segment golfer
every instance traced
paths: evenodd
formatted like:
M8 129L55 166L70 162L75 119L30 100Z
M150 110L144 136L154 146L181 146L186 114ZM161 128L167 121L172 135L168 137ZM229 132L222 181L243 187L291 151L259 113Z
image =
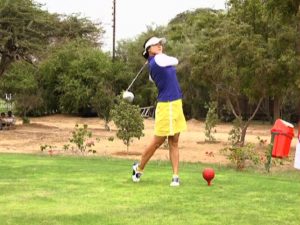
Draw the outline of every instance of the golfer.
M172 164L173 174L172 180L170 185L175 187L180 185L179 180L179 152L178 145L180 133L186 129L186 123L182 107L182 93L177 79L175 66L178 64L178 60L163 53L163 45L167 40L164 38L152 37L145 41L143 55L148 61L149 73L150 71L149 79L154 82L158 90L157 104L155 114L155 127L154 136L147 148L144 150L139 163L134 163L133 168L132 180L135 182L139 182L147 163L155 152L164 142L166 138L168 139L170 160Z

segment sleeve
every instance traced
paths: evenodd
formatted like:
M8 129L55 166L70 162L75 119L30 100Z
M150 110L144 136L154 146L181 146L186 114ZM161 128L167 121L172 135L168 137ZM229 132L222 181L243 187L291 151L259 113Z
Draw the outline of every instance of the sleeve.
M155 61L157 65L161 67L174 66L178 65L178 59L174 57L168 56L165 54L157 54L154 58Z

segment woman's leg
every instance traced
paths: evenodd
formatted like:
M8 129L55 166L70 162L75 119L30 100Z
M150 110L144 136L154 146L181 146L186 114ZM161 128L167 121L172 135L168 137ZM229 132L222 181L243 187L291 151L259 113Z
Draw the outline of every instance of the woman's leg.
M173 136L169 136L168 138L169 148L169 154L172 165L173 173L173 175L177 175L178 177L179 169L179 151L178 144L180 133L178 133Z
M141 160L138 167L139 167L139 169L143 170L147 163L150 159L156 150L163 144L166 137L156 136L155 135L150 143L144 151L142 155Z

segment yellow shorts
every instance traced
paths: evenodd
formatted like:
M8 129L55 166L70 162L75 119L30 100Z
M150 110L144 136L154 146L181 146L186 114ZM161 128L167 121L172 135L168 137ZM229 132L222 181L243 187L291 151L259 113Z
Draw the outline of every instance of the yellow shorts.
M154 134L157 136L172 136L182 131L186 130L187 127L185 118L183 113L182 104L182 100L180 99L178 100L167 102L158 102L155 113L155 130Z

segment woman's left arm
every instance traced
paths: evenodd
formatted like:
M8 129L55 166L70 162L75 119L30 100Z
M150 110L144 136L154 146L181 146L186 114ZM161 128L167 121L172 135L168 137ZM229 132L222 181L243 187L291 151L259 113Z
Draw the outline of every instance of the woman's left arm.
M154 59L156 63L157 64L161 67L174 66L178 65L178 59L174 57L168 56L165 54L157 54L154 58Z

